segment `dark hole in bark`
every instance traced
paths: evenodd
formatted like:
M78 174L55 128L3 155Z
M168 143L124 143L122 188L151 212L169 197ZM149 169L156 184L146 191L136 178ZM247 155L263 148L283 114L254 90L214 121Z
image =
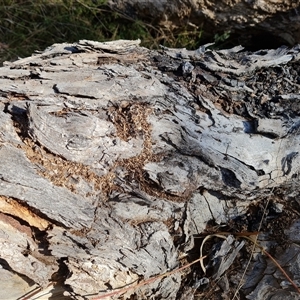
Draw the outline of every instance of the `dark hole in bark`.
M233 171L232 171L228 169L224 168L221 167L222 179L226 185L236 188L240 188L241 183L236 177Z

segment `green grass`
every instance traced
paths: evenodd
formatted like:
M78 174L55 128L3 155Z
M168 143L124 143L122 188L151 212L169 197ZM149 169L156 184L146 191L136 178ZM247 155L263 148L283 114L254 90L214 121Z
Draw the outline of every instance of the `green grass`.
M54 43L69 42L74 42L80 39L89 39L99 41L121 39L134 39L141 38L143 46L150 48L158 48L160 44L171 47L185 47L190 49L199 47L203 42L202 38L203 30L195 25L187 25L179 29L170 30L144 22L111 10L105 4L105 0L91 1L93 0L50 0L46 1L38 0L25 1L19 0L8 0L4 1L0 1L0 63L6 60L13 60L19 57L25 57L30 55L36 50L43 50L48 46ZM222 40L222 36L216 36L215 40Z

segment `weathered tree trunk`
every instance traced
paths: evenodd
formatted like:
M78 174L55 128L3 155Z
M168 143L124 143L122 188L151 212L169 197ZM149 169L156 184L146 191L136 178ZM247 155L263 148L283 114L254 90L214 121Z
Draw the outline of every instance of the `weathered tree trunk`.
M15 299L36 286L46 289L48 285L77 299L90 298L175 269L193 259L193 252L199 254L199 243L193 241L196 235L215 233L224 237L230 233L225 242L215 241L210 245L220 245L218 249L203 249L210 257L205 260L209 272L205 275L200 268L189 269L190 277L175 272L134 289L123 291L123 299L135 294L138 299L191 299L202 282L217 281L210 292L236 293L254 299L265 299L276 292L296 299L297 295L280 271L272 271L273 265L258 252L244 280L245 285L238 291L238 283L249 260L249 252L239 234L249 235L258 230L263 231L261 244L269 249L294 280L299 280L300 260L298 223L291 225L297 218L300 162L299 151L300 100L299 91L299 47L248 53L237 47L229 50L211 51L202 47L194 52L181 49L148 50L138 46L138 41L121 41L102 43L83 40L75 44L57 44L34 56L6 64L0 71L0 255L2 267L0 287L5 299Z
M231 31L231 40L244 46L253 47L257 49L277 47L283 44L292 46L300 42L300 7L298 1L286 0L263 0L259 1L231 0L175 0L171 1L165 0L150 1L132 0L109 0L108 3L113 8L139 20L146 20L150 23L172 31L176 28L181 27L193 29L195 26L203 30L203 37L210 36L212 42L212 34L222 34L226 31Z

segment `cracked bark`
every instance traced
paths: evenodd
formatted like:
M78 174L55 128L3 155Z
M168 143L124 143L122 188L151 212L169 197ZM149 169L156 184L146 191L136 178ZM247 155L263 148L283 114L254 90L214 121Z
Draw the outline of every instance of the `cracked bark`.
M161 0L157 1L125 0L109 0L108 5L114 9L134 19L142 20L151 25L157 26L159 30L166 32L176 32L176 29L183 28L187 31L201 30L201 38L209 38L209 42L213 42L213 36L217 34L221 35L230 30L230 39L234 45L238 43L253 49L275 48L284 45L292 46L300 42L299 27L299 3L296 1L262 0L258 1L228 0L196 0L174 1Z
M225 241L215 241L208 264L213 275L202 274L199 268L190 269L190 274L202 279L191 284L191 280L177 273L117 296L125 299L133 295L139 298L183 299L188 293L193 297L194 287L222 277L224 292L232 291L249 257L240 257L241 267L235 274L227 272L242 249L244 242L237 239L233 233L242 231L255 231L262 219L264 232L262 243L271 249L278 249L278 258L297 281L299 269L288 260L280 249L283 237L288 237L285 245L294 258L300 256L296 237L292 239L297 223L288 228L297 216L290 203L296 205L299 192L299 101L298 96L299 47L255 52L243 52L241 47L216 51L206 50L204 46L195 51L165 48L161 51L150 51L138 46L138 41L119 41L107 43L82 41L74 44L57 44L34 56L6 64L0 70L0 241L1 275L4 279L1 286L12 299L31 289L34 284L46 289L49 283L55 286L53 293L63 293L68 297L83 299L173 270L185 262L182 257L193 257L189 254L197 248L193 238L204 233L218 232L222 228L232 233ZM245 278L246 282L239 295L254 299L274 293L286 293L294 298L295 292L289 287L283 290L284 277L279 273L273 276L274 285L266 290L271 268L266 260L257 281L257 267L250 270ZM276 219L282 212L282 204L291 214L283 235L275 239L272 235L277 227L270 230L270 219ZM270 198L267 215L262 216L262 208L266 200ZM265 259L256 254L253 266Z

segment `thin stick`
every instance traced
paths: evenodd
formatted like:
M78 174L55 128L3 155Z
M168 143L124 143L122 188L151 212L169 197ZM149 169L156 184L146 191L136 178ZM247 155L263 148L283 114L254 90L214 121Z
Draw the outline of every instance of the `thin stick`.
M134 289L138 288L147 284L149 284L157 280L158 279L160 279L181 271L202 260L207 257L205 256L204 256L188 264L181 266L183 267L178 268L166 273L153 277L139 283L139 284L132 286L108 293L102 295L95 298L92 298L92 300L94 300L105 299L103 298L114 296L121 293L124 293L132 289Z
M249 240L256 246L260 248L263 253L269 257L272 261L279 269L291 284L297 291L300 295L300 289L289 276L281 266L276 260L276 259L271 256L265 249L254 240L250 237L245 237L247 236L243 237Z
M26 293L28 294L24 296L20 296L22 297L18 299L23 300L30 300L30 298L34 296L43 290L43 288L41 287L36 287L36 288L32 290L33 291ZM50 282L44 289L46 289L52 285L54 283Z
M253 242L253 246L251 252L251 254L244 271L240 280L238 286L232 299L233 300L236 298L239 291L243 285L243 283L242 282L250 265L253 255L255 248L255 244L257 244L258 236L258 234L255 236L255 240L250 240ZM258 232L261 230L263 220L266 214L266 211L269 204L270 199L268 196L267 201L267 202L264 208L263 214L259 224ZM248 237L244 236L244 237L249 239ZM273 189L272 190L273 192Z

